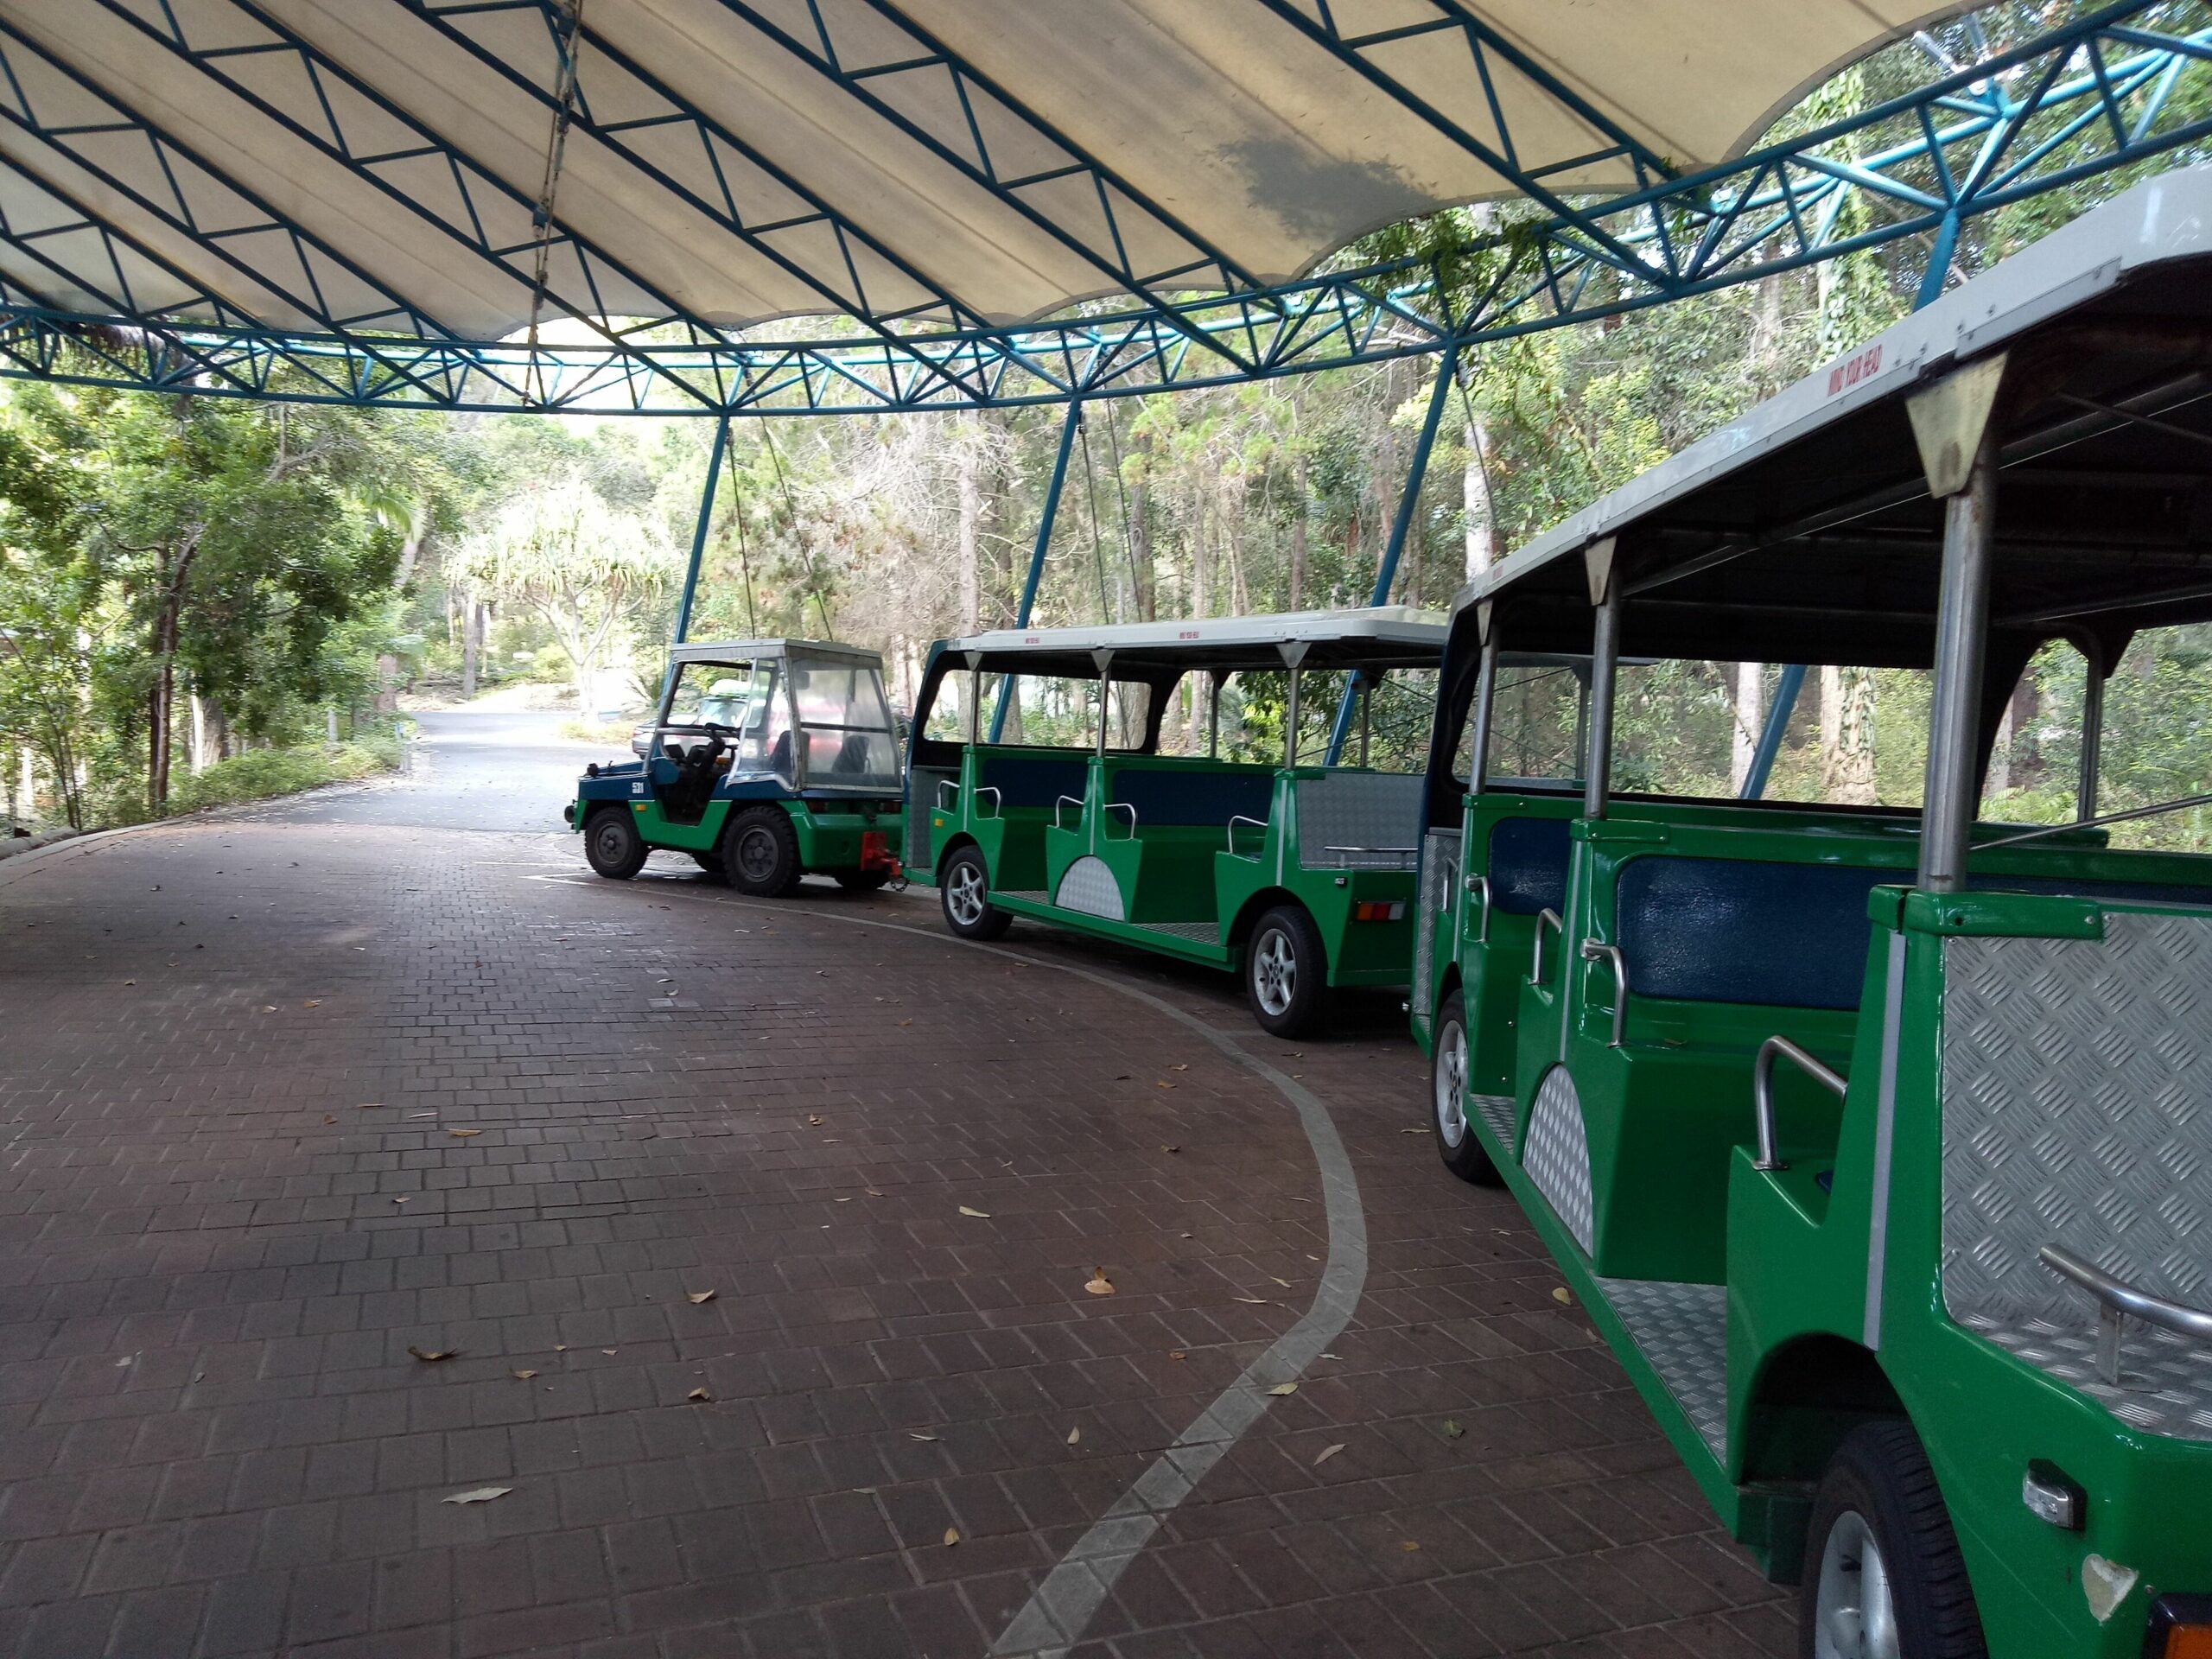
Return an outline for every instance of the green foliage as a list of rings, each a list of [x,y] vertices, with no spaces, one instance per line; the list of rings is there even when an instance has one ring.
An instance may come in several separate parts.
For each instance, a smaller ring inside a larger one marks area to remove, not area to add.
[[[199,774],[181,778],[172,794],[172,809],[180,811],[191,811],[289,794],[334,782],[357,779],[393,769],[399,762],[400,740],[389,734],[363,737],[330,750],[314,745],[250,751],[210,766]]]

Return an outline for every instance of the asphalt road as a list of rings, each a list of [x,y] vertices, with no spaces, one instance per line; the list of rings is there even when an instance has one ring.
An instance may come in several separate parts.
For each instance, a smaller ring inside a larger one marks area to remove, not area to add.
[[[284,805],[281,816],[292,822],[449,830],[566,833],[561,810],[572,795],[575,778],[588,762],[628,759],[623,750],[570,741],[559,734],[564,716],[557,713],[461,709],[416,715],[420,728],[406,773],[355,790],[330,791]]]

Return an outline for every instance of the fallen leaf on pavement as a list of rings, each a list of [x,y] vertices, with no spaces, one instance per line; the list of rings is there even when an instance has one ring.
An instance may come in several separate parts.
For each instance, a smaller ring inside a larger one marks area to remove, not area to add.
[[[1551,1292],[1552,1300],[1564,1306],[1572,1306],[1573,1301],[1573,1294],[1565,1287],[1554,1287]]]
[[[489,1502],[507,1495],[514,1489],[505,1486],[486,1486],[448,1496],[442,1499],[442,1503],[469,1504]]]
[[[688,1293],[688,1300],[695,1305],[703,1304],[715,1299],[718,1291],[710,1288],[705,1291]]]
[[[1077,1444],[1080,1440],[1080,1430],[1078,1427],[1071,1429],[1066,1440],[1066,1444],[1071,1446]]]
[[[1425,1128],[1410,1128],[1399,1130],[1402,1135],[1425,1135],[1430,1132]]]
[[[1325,1446],[1313,1460],[1313,1466],[1317,1466],[1347,1448],[1344,1443],[1337,1443]]]
[[[1421,1551],[1422,1546],[1417,1541],[1409,1540],[1402,1541],[1400,1547],[1402,1551],[1409,1553]]]
[[[316,1000],[309,1000],[303,1002],[302,1007],[311,1010],[320,1006],[320,999]]]
[[[875,1189],[864,1189],[866,1195],[874,1197],[882,1197],[887,1195],[883,1192]]]
[[[1179,1145],[1174,1144],[1162,1144],[1160,1149],[1163,1153],[1171,1154],[1179,1153]]]
[[[957,1545],[961,1540],[960,1535],[957,1528],[948,1527],[944,1534],[943,1541],[948,1547]]]
[[[940,1438],[933,1433],[913,1432],[908,1432],[910,1440],[925,1442],[937,1442]]]
[[[1236,1301],[1249,1305],[1262,1306],[1269,1305],[1265,1299],[1262,1299],[1241,1296],[1232,1298]]]
[[[1084,1287],[1087,1292],[1095,1295],[1108,1295],[1116,1294],[1116,1287],[1108,1277],[1103,1267],[1095,1268],[1094,1275]]]
[[[601,1351],[603,1355],[610,1357],[616,1355],[619,1351],[615,1348],[604,1348]]]
[[[1273,1396],[1287,1396],[1296,1392],[1299,1385],[1294,1382],[1287,1382],[1270,1388],[1267,1392]]]
[[[1452,1440],[1462,1439],[1465,1433],[1465,1428],[1455,1420],[1446,1420],[1442,1426],[1442,1433],[1446,1438]]]
[[[708,1389],[702,1387],[691,1389],[686,1396],[689,1402],[711,1402],[712,1397]]]
[[[979,1218],[991,1218],[989,1213],[963,1205],[958,1207],[959,1213],[965,1216]]]
[[[1185,1361],[1187,1357],[1187,1353],[1183,1351],[1173,1351],[1167,1356],[1171,1361]]]
[[[454,1357],[458,1351],[426,1351],[410,1344],[407,1351],[419,1361],[431,1363],[447,1360]]]
[[[469,1128],[448,1128],[448,1135],[462,1138],[468,1138],[479,1135],[483,1132],[480,1129]]]
[[[511,1376],[517,1380],[529,1381],[534,1378],[539,1374],[536,1370],[527,1369],[511,1370]]]

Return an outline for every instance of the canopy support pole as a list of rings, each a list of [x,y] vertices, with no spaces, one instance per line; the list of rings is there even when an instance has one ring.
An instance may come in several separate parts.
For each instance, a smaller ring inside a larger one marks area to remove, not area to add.
[[[1784,665],[1739,798],[1756,801],[1764,794],[1788,723],[1799,700],[1808,671],[1803,664]]]
[[[696,588],[729,433],[729,421],[726,416],[716,423],[709,454],[706,479],[691,544],[688,566],[674,630],[674,644],[681,645],[686,641],[693,612]]]
[[[1049,544],[1082,413],[1082,399],[1077,398],[1069,401],[1029,564],[1014,623],[1017,629],[1028,627],[1046,559]],[[996,745],[1001,740],[1011,698],[1013,676],[1003,676],[991,723],[990,741]]]
[[[1608,799],[1622,600],[1619,582],[1607,573],[1602,597],[1595,608],[1588,709],[1584,815],[1593,819],[1605,817]]]
[[[1413,524],[1427,468],[1450,392],[1455,383],[1459,349],[1457,342],[1446,346],[1438,357],[1434,385],[1412,458],[1409,473],[1382,555],[1370,605],[1376,607],[1387,603],[1406,540]],[[1332,766],[1338,764],[1351,727],[1357,671],[1348,676],[1323,764]]]
[[[1479,795],[1484,791],[1488,754],[1491,744],[1498,662],[1498,642],[1494,632],[1485,627],[1479,660],[1477,686],[1474,694],[1473,727],[1470,745],[1468,795]]]
[[[2101,744],[2107,676],[2102,645],[2094,644],[2082,652],[2085,660],[2085,685],[2081,728],[2081,747],[2078,777],[2077,817],[2086,821],[2096,817],[2101,781]]]

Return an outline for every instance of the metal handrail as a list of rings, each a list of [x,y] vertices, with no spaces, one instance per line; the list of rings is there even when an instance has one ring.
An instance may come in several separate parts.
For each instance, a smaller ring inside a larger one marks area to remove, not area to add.
[[[952,779],[941,779],[937,781],[935,807],[939,810],[950,810],[944,792],[949,789],[953,791],[957,798],[961,787],[957,781]]]
[[[991,816],[994,819],[1003,817],[1002,794],[999,786],[976,786],[973,792],[975,799],[979,803],[983,796],[988,795],[993,798],[994,811]]]
[[[1087,803],[1084,799],[1061,794],[1056,798],[1053,809],[1053,828],[1058,829],[1063,828],[1061,822],[1061,809],[1064,804],[1076,804],[1080,814],[1087,810]]]
[[[1110,802],[1103,805],[1102,811],[1108,815],[1118,810],[1127,811],[1129,816],[1129,829],[1127,839],[1135,838],[1138,822],[1137,809],[1131,804],[1117,802]]]
[[[1559,913],[1548,906],[1539,911],[1536,920],[1533,944],[1533,957],[1529,983],[1541,986],[1544,976],[1544,935],[1547,925],[1555,931],[1563,931],[1563,922]]]
[[[1580,944],[1580,953],[1585,962],[1611,961],[1615,987],[1611,1033],[1609,1046],[1616,1048],[1623,1046],[1628,994],[1628,985],[1624,956],[1618,946],[1604,943],[1593,938],[1587,938]]]
[[[1491,901],[1490,884],[1485,875],[1470,874],[1464,879],[1464,888],[1467,893],[1478,899],[1480,910],[1477,944],[1487,944],[1489,936]]]
[[[1847,1095],[1848,1080],[1811,1053],[1786,1038],[1777,1035],[1768,1038],[1759,1048],[1754,1067],[1754,1103],[1758,1151],[1753,1167],[1766,1172],[1777,1172],[1789,1167],[1776,1154],[1776,1135],[1772,1090],[1772,1067],[1777,1058],[1788,1059],[1840,1099]]]
[[[1259,850],[1250,854],[1241,854],[1236,847],[1235,829],[1240,823],[1262,829],[1263,836],[1268,826],[1268,821],[1241,815],[1232,815],[1226,824],[1227,851],[1231,855],[1255,862],[1261,855]]]
[[[2099,1305],[2098,1364],[2101,1376],[2110,1385],[2120,1381],[2120,1347],[2125,1319],[2129,1315],[2179,1334],[2212,1341],[2212,1313],[2141,1291],[2056,1244],[2043,1246],[2038,1257],[2046,1267],[2089,1293]]]

